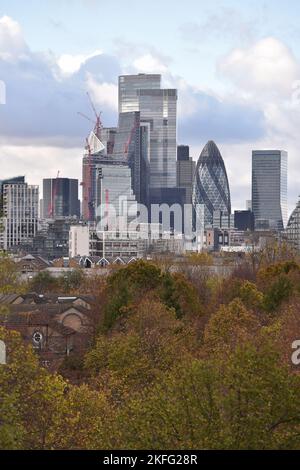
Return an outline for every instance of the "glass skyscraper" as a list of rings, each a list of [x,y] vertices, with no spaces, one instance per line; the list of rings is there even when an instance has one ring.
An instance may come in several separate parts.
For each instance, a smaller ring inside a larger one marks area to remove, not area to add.
[[[231,202],[229,185],[225,165],[219,149],[213,141],[209,141],[205,146],[200,156],[197,164],[193,186],[193,205],[195,210],[194,214],[196,218],[205,218],[199,222],[203,227],[211,227],[213,224],[213,218],[214,212],[219,211],[224,215],[230,216],[231,212]]]
[[[139,100],[138,91],[141,89],[161,89],[161,75],[157,74],[139,74],[137,75],[124,75],[119,77],[119,114],[125,112],[139,111]]]
[[[150,188],[172,188],[176,187],[176,158],[177,150],[176,143],[177,121],[177,90],[173,89],[161,89],[161,75],[156,75],[141,74],[137,75],[125,75],[119,77],[119,113],[140,111],[140,124],[148,124],[150,131],[150,138],[149,142],[150,146]]]
[[[118,219],[123,217],[130,222],[130,218],[136,218],[137,214],[137,205],[135,196],[132,189],[131,174],[130,168],[125,164],[115,163],[105,163],[97,165],[96,197],[98,206],[96,213],[98,222],[100,221],[105,217],[110,220],[110,224],[116,224]],[[109,211],[110,206],[113,206],[114,210],[114,214],[110,214]],[[112,218],[116,216],[116,220]]]
[[[131,171],[132,184],[132,188],[138,202],[147,205],[148,201],[149,175],[149,165],[148,138],[148,127],[140,123],[140,112],[133,111],[131,112],[123,112],[119,114],[119,119],[117,131],[115,138],[114,150],[113,155],[114,160],[127,163]]]
[[[78,186],[79,184],[77,179],[61,178],[43,179],[43,190],[42,213],[42,217],[44,218],[71,217],[75,216],[79,218],[80,216],[80,202],[78,196]]]
[[[288,218],[287,195],[287,173],[288,155],[286,151],[274,150],[257,150],[252,152],[252,209],[255,219],[255,228],[258,230],[282,230],[286,227]]]

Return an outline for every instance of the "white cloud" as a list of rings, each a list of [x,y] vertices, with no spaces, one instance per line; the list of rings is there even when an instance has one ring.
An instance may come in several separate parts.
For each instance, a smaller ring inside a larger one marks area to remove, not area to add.
[[[105,83],[101,83],[96,80],[92,74],[88,73],[86,75],[86,80],[87,86],[93,98],[99,106],[105,106],[109,108],[114,111],[118,111],[118,87],[116,84],[104,82]]]
[[[64,54],[60,56],[57,62],[63,75],[67,76],[72,74],[78,71],[81,67],[87,60],[102,54],[102,50],[96,50],[96,51],[92,53],[87,55],[79,54],[78,55]]]
[[[8,16],[2,16],[0,19],[0,58],[4,60],[10,60],[18,57],[28,52],[27,46],[24,39],[20,26],[18,23]]]
[[[26,181],[30,184],[41,184],[42,179],[48,177],[55,177],[59,169],[61,176],[81,179],[81,161],[83,152],[83,148],[64,148],[39,145],[38,147],[29,145],[25,146],[3,145],[0,148],[0,165],[3,170],[2,176],[6,178],[18,175],[26,175]]]
[[[160,58],[150,53],[146,53],[133,61],[133,65],[136,70],[137,71],[141,73],[166,73],[168,69],[167,68],[167,67]]]
[[[234,87],[233,92],[237,99],[242,99],[247,102],[254,103],[261,109],[265,118],[265,134],[258,139],[254,139],[248,144],[232,145],[228,143],[224,143],[224,156],[228,158],[230,171],[233,171],[232,180],[233,200],[238,201],[240,206],[245,197],[250,197],[251,179],[251,150],[256,149],[280,149],[287,150],[289,155],[288,167],[289,171],[289,194],[290,212],[293,208],[299,191],[299,187],[300,109],[299,90],[295,90],[295,84],[299,89],[300,65],[290,49],[276,38],[269,37],[254,43],[251,47],[233,50],[227,57],[223,58],[219,65],[220,76],[227,77]],[[245,180],[240,188],[240,175],[248,175],[248,191]]]
[[[290,49],[284,44],[275,38],[269,37],[257,42],[250,47],[242,49],[235,49],[219,63],[219,72],[230,79],[239,87],[251,95],[259,93],[265,97],[276,95],[286,97],[290,97],[294,81],[298,79],[300,75],[300,67]]]

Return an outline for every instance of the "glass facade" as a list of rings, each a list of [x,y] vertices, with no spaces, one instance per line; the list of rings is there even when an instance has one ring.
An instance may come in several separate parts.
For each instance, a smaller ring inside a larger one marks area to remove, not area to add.
[[[114,224],[113,215],[110,216],[107,212],[109,204],[115,208],[115,216],[118,218],[123,216],[126,218],[133,213],[133,219],[137,214],[137,205],[135,196],[132,189],[131,176],[131,169],[125,164],[103,164],[97,166],[97,202],[100,207],[97,212],[97,217],[99,221],[104,217],[108,218],[111,217],[110,223]]]
[[[60,178],[56,178],[54,179],[43,179],[43,191],[42,214],[43,218],[70,217],[75,216],[79,218],[80,216],[80,202],[78,198],[78,179]]]
[[[149,124],[150,132],[150,186],[153,188],[167,188],[176,187],[176,158],[177,150],[176,143],[177,121],[177,90],[173,89],[161,89],[161,75],[127,75],[119,77],[119,113],[139,111],[141,125],[145,124]]]
[[[186,194],[185,204],[192,204],[192,191],[194,176],[195,174],[196,164],[193,160],[189,155],[189,146],[184,146],[182,145],[177,147],[177,187],[181,188],[185,188]]]
[[[231,202],[229,185],[226,171],[223,159],[217,146],[213,141],[209,141],[204,148],[199,158],[196,169],[193,186],[193,194],[192,198],[195,211],[195,217],[205,217],[200,223],[207,227],[211,227],[213,223],[213,215],[215,211],[220,211],[225,215],[231,215]],[[199,205],[203,207],[204,211],[199,209]]]
[[[137,75],[125,75],[119,77],[119,113],[139,111],[139,103],[138,90],[143,89],[161,89],[161,75],[157,74],[139,74]]]
[[[255,219],[255,228],[258,230],[282,230],[286,227],[288,217],[287,194],[287,173],[288,155],[286,151],[272,150],[252,151],[252,209]]]
[[[289,219],[286,230],[286,237],[288,242],[293,248],[299,252],[300,252],[300,198],[295,209]]]

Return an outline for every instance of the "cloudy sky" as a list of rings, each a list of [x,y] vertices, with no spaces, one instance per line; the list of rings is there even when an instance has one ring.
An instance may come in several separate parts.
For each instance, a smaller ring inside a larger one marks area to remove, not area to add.
[[[296,0],[204,0],[152,0],[145,2],[137,0],[0,0],[0,80],[6,85],[6,105],[0,104],[0,179],[19,174],[26,174],[29,183],[40,184],[43,177],[56,176],[59,169],[62,176],[80,178],[82,153],[85,138],[89,130],[89,123],[77,115],[78,111],[91,115],[85,92],[89,90],[98,108],[103,111],[104,126],[117,125],[117,78],[120,73],[162,73],[164,86],[179,88],[178,142],[191,145],[192,155],[196,161],[207,139],[215,140],[224,158],[229,177],[234,208],[244,208],[251,191],[251,150],[265,148],[286,149],[289,153],[289,206],[291,211],[300,193],[300,167],[299,162],[300,138],[300,2]],[[0,82],[0,101],[3,87]]]

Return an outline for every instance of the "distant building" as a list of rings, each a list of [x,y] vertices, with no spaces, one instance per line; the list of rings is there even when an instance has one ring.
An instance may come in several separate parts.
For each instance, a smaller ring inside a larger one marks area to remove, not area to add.
[[[94,221],[96,216],[97,203],[96,198],[96,188],[97,166],[100,163],[106,160],[112,160],[112,154],[108,154],[106,151],[107,146],[103,144],[100,138],[102,138],[102,128],[97,129],[93,129],[99,134],[97,135],[93,132],[91,132],[86,144],[82,164],[82,216],[84,221]],[[105,130],[103,134],[107,134]]]
[[[212,227],[213,221],[213,212],[220,211],[224,214],[231,215],[231,202],[229,185],[224,162],[219,150],[214,141],[209,141],[205,146],[199,158],[196,169],[193,186],[193,204],[195,211],[195,216],[197,219],[201,217],[205,220],[200,220],[200,224],[205,228]],[[200,206],[204,206],[204,213],[203,211]]]
[[[60,178],[52,178],[50,179],[43,179],[42,219],[62,217],[74,217],[72,216],[80,217],[80,202],[78,196],[78,179]]]
[[[254,215],[252,211],[250,210],[245,210],[243,211],[235,211],[234,214],[234,226],[237,230],[246,231],[253,231],[254,229]]]
[[[108,128],[102,128],[101,131],[101,141],[105,148],[105,153],[108,155],[112,155],[113,153],[115,141],[116,134],[117,132],[117,128],[115,127],[112,127]]]
[[[286,230],[286,237],[289,244],[289,245],[297,251],[300,252],[300,197],[299,200],[294,210],[289,219]]]
[[[190,159],[190,149],[188,145],[178,145],[177,148],[177,161],[189,161]]]
[[[213,217],[212,228],[219,229],[229,229],[234,230],[235,226],[234,221],[234,215],[232,214],[225,213],[222,211],[217,210],[213,212]]]
[[[18,331],[25,342],[33,348],[41,364],[52,371],[57,371],[61,365],[66,356],[74,354],[83,354],[87,349],[90,343],[93,326],[90,309],[94,301],[85,296],[63,297],[32,294],[23,296],[11,294],[12,295],[0,295],[0,304],[5,307],[9,307],[9,315],[1,315],[0,320],[0,324],[9,330]]]
[[[196,164],[193,160],[189,155],[189,147],[181,145],[177,149],[177,188],[184,188],[186,193],[185,198],[185,204],[192,204],[192,189],[195,172]]]
[[[19,245],[26,240],[32,238],[36,235],[38,224],[39,190],[38,186],[28,185],[25,181],[25,177],[19,177],[6,180],[0,182],[1,200],[1,220],[0,245],[1,249],[7,250],[14,246]]]
[[[84,256],[89,255],[90,251],[90,247],[89,243],[90,237],[90,227],[87,225],[77,225],[70,227],[69,236],[69,257],[74,258],[77,256]]]
[[[130,223],[131,220],[137,217],[137,204],[135,196],[132,189],[131,169],[125,164],[107,164],[97,164],[96,191],[96,199],[97,203],[96,218],[97,222],[100,222],[106,219],[106,225],[116,227],[121,223],[121,217],[123,221],[122,223]],[[103,224],[103,229],[106,227]]]
[[[67,218],[61,218],[59,219],[53,219],[43,223],[43,225],[32,239],[24,241],[20,246],[21,250],[34,256],[39,256],[51,261],[57,259],[68,256],[69,250],[69,232],[71,226],[78,223],[77,219]]]
[[[282,230],[286,227],[288,215],[287,198],[287,175],[288,155],[286,151],[274,150],[257,150],[252,152],[252,209],[254,214],[256,230]]]
[[[127,112],[119,114],[119,122],[115,138],[115,142],[113,156],[114,161],[118,161],[127,164],[131,171],[131,179],[132,189],[138,202],[147,206],[149,201],[150,164],[150,148],[149,144],[150,132],[150,127],[140,122],[140,112]]]
[[[137,259],[143,257],[145,253],[145,248],[148,240],[141,239],[139,232],[135,231],[100,231],[92,226],[89,227],[75,226],[70,229],[69,253],[70,259],[78,256],[85,257],[97,257],[97,263],[101,266],[100,262],[103,258],[104,264],[114,263],[116,260],[120,259],[124,264],[133,259]]]
[[[176,124],[177,120],[177,90],[173,89],[161,89],[161,76],[153,74],[141,74],[137,75],[123,75],[119,77],[119,113],[140,112],[140,120],[142,124],[149,124],[150,132],[149,140],[150,146],[150,188],[160,188],[164,187],[168,188],[176,186],[176,136],[177,128]]]

